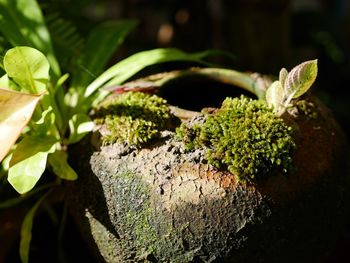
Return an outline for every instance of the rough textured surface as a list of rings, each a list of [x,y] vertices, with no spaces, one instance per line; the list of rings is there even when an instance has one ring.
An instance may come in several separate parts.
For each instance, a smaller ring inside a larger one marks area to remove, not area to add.
[[[239,183],[232,174],[215,170],[203,161],[204,152],[199,150],[189,153],[185,152],[182,144],[173,139],[173,132],[163,132],[160,140],[154,145],[138,150],[118,144],[102,147],[96,134],[81,143],[72,152],[80,177],[78,181],[67,185],[72,211],[79,223],[83,232],[100,259],[109,262],[130,262],[141,261],[164,262],[319,262],[326,257],[342,224],[345,213],[344,204],[347,200],[348,176],[347,160],[348,156],[346,140],[331,116],[318,102],[314,102],[318,118],[311,118],[296,109],[284,118],[298,127],[297,148],[294,158],[297,169],[294,173],[287,176],[273,176],[261,184],[253,185]]]

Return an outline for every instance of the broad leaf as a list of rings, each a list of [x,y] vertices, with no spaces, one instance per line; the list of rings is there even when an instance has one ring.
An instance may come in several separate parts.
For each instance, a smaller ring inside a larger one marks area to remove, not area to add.
[[[300,64],[292,69],[288,75],[285,82],[284,88],[286,97],[296,98],[301,96],[309,89],[314,82],[317,76],[318,67],[317,66],[317,60],[311,60]]]
[[[11,49],[5,54],[4,61],[4,66],[7,73],[9,77],[13,79],[22,89],[24,91],[30,93],[40,93],[46,90],[46,84],[49,78],[49,70],[50,66],[45,56],[39,51],[33,48],[29,47],[22,46]]]
[[[75,180],[79,177],[76,173],[67,162],[67,153],[63,151],[55,151],[55,152],[49,155],[49,157],[48,161],[51,166],[53,171],[56,175],[62,179],[67,180]]]
[[[29,191],[33,188],[40,178],[44,171],[46,167],[47,158],[48,154],[54,152],[57,140],[55,138],[42,136],[26,136],[22,141],[18,143],[17,147],[14,152],[10,162],[10,168],[8,174],[8,180],[15,190],[21,194],[25,193]]]
[[[33,220],[36,212],[39,207],[48,194],[49,193],[47,193],[39,199],[36,203],[29,211],[24,218],[21,228],[21,234],[20,247],[19,252],[22,263],[28,263],[29,261],[29,257],[30,245],[32,237],[32,232]]]
[[[91,132],[94,126],[94,124],[89,116],[85,114],[77,114],[73,116],[69,122],[70,134],[68,141],[68,145],[69,144],[75,143],[82,139],[87,133]]]
[[[30,46],[39,50],[45,54],[49,60],[54,77],[57,78],[60,76],[60,69],[54,54],[49,33],[46,26],[41,10],[36,0],[0,0],[0,30],[9,42],[14,46]]]
[[[0,161],[4,158],[12,146],[16,141],[24,127],[27,125],[41,96],[42,95],[28,94],[22,93],[10,90],[0,89],[0,146],[1,144],[0,153]]]
[[[283,88],[280,81],[276,81],[271,84],[271,86],[267,89],[266,94],[266,100],[268,104],[268,105],[273,107],[275,112],[278,113],[280,112],[281,107],[283,107],[282,102],[283,104],[284,97],[284,93]]]
[[[7,74],[3,75],[0,79],[0,87],[7,89],[8,89],[16,91],[21,91],[21,87],[17,86],[19,85],[17,84],[9,78]]]

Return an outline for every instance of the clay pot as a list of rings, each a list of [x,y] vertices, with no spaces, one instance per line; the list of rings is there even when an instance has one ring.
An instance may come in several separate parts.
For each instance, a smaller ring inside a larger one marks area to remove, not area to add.
[[[310,97],[306,100],[313,103],[317,118],[311,118],[287,112],[283,118],[297,128],[296,140],[297,146],[293,159],[296,168],[294,172],[286,176],[272,176],[259,183],[240,182],[234,175],[226,171],[217,170],[205,162],[201,150],[186,152],[181,142],[174,139],[174,133],[168,130],[156,141],[140,149],[134,149],[118,143],[106,146],[101,145],[98,130],[70,151],[80,178],[66,187],[72,213],[81,227],[81,231],[100,260],[108,262],[136,262],[140,261],[165,262],[321,262],[327,258],[346,219],[349,188],[348,146],[345,136],[328,110],[316,98]],[[225,71],[224,75],[200,69],[189,71],[185,74],[171,73],[149,78],[157,81],[161,79],[157,92],[175,106],[186,109],[172,108],[182,120],[188,119],[203,107],[218,107],[225,96],[234,96],[244,92],[234,86],[255,87],[254,94],[260,96],[264,93],[265,80],[254,75],[245,75],[245,85],[228,75],[234,76],[235,72]],[[130,86],[137,87],[134,82]]]

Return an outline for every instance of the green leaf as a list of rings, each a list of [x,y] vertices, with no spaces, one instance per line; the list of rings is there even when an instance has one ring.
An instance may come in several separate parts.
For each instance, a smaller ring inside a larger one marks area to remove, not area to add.
[[[23,47],[16,47],[11,49],[5,54],[4,61],[4,66],[7,73],[9,77],[13,79],[22,89],[24,91],[30,93],[40,93],[46,90],[46,84],[49,78],[49,70],[50,66],[45,56],[39,51],[33,48],[29,47],[21,46]]]
[[[37,134],[47,135],[51,135],[55,136],[55,134],[50,134],[51,128],[54,126],[55,122],[55,114],[53,113],[53,109],[50,105],[49,108],[43,111],[39,120],[37,120],[33,126],[33,128]]]
[[[127,20],[123,21],[110,21],[106,23],[100,25],[94,29],[93,29],[88,38],[84,52],[84,55],[79,64],[84,68],[73,78],[72,85],[74,87],[85,87],[95,78],[100,74],[105,67],[107,63],[110,58],[123,42],[128,33],[135,27],[136,23],[135,21],[130,21]]]
[[[75,114],[69,121],[70,135],[68,140],[68,144],[70,144],[75,143],[79,141],[88,133],[93,130],[94,124],[92,120],[91,122],[91,118],[88,115],[84,114]]]
[[[137,53],[119,62],[108,69],[92,82],[86,89],[83,98],[79,98],[80,100],[77,109],[84,113],[88,111],[92,105],[96,105],[100,101],[95,99],[97,98],[102,99],[109,92],[99,90],[102,87],[108,87],[116,85],[119,85],[131,77],[138,72],[147,67],[156,64],[174,61],[189,61],[203,64],[207,64],[202,59],[210,55],[211,51],[207,51],[196,53],[186,53],[180,50],[171,48],[160,49],[156,49]],[[102,94],[93,94],[98,90]]]
[[[8,41],[14,46],[31,46],[43,52],[47,57],[50,63],[53,76],[56,78],[61,75],[58,63],[55,57],[49,33],[46,26],[41,10],[36,0],[0,0],[0,30]]]
[[[297,98],[304,94],[311,87],[315,80],[317,76],[318,67],[317,66],[317,60],[313,60],[307,61],[298,65],[291,70],[286,79],[284,87],[284,91],[287,98]]]
[[[15,190],[21,194],[25,193],[29,191],[33,188],[40,178],[46,168],[47,156],[55,150],[55,145],[57,142],[56,138],[41,136],[26,136],[22,141],[18,143],[17,147],[14,152],[10,162],[10,168],[8,174],[8,180]]]
[[[7,153],[16,141],[24,127],[25,127],[30,120],[37,104],[42,96],[40,95],[30,94],[20,93],[20,92],[3,89],[0,89],[0,154],[0,161],[5,157]]]
[[[266,94],[266,100],[269,106],[272,106],[277,114],[278,116],[281,112],[281,107],[283,107],[284,93],[284,91],[282,85],[280,81],[276,81],[271,84],[271,86],[267,89]]]
[[[288,75],[288,71],[284,68],[282,68],[279,73],[279,80],[283,88],[285,86],[285,82]]]
[[[3,75],[0,79],[0,87],[6,87],[8,89],[15,91],[21,91],[21,88],[17,85],[19,84],[17,84],[9,78],[7,74]]]
[[[48,192],[37,201],[35,205],[31,208],[24,218],[21,228],[21,234],[20,247],[19,252],[22,263],[28,263],[29,259],[30,244],[31,242],[32,236],[32,232],[33,220],[36,212],[39,207],[43,201],[47,196],[49,192]]]
[[[54,153],[50,154],[48,158],[49,158],[48,161],[51,166],[53,171],[56,175],[62,179],[67,180],[75,180],[79,177],[78,176],[68,163],[67,160],[67,153],[63,151],[55,151]]]

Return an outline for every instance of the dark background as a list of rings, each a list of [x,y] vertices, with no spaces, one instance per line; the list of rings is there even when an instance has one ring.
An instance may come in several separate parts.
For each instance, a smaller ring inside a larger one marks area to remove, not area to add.
[[[349,138],[350,136],[350,105],[348,101],[350,86],[350,1],[346,0],[113,0],[41,0],[41,4],[46,15],[59,14],[59,16],[77,26],[78,33],[84,38],[97,23],[112,19],[134,19],[138,21],[138,26],[129,36],[122,47],[115,55],[113,63],[136,52],[159,47],[176,47],[188,52],[195,52],[207,49],[218,49],[231,52],[233,57],[213,57],[213,62],[226,67],[246,71],[254,71],[266,74],[277,75],[281,67],[291,68],[295,65],[309,59],[319,58],[319,73],[313,91],[332,111]],[[95,262],[80,238],[73,221],[68,216],[62,244],[65,256],[57,255],[58,237],[59,227],[47,216],[47,212],[35,219],[31,254],[36,262],[68,262]],[[344,231],[329,262],[346,262],[347,252],[350,247],[350,231]],[[0,240],[3,247],[13,246],[7,257],[1,257],[0,248],[0,263],[6,258],[6,262],[19,262],[18,253],[18,238],[14,235],[6,242]],[[58,215],[62,214],[62,205],[58,206],[52,210]],[[24,216],[19,211],[18,219]],[[9,229],[15,233],[18,229]]]
[[[48,0],[42,1],[45,5],[44,11],[49,13],[58,12],[66,19],[74,22],[83,36],[97,23],[111,19],[134,19],[139,22],[138,26],[128,38],[122,49],[115,57],[119,59],[138,51],[160,47],[177,47],[189,52],[195,52],[207,49],[218,49],[230,52],[234,55],[234,59],[217,58],[215,62],[226,67],[247,71],[254,71],[266,74],[277,75],[281,67],[291,68],[295,65],[309,59],[319,58],[319,74],[313,91],[334,113],[346,133],[350,135],[350,122],[349,118],[350,106],[348,101],[350,74],[350,1],[346,0],[116,0],[112,1],[74,0]]]

